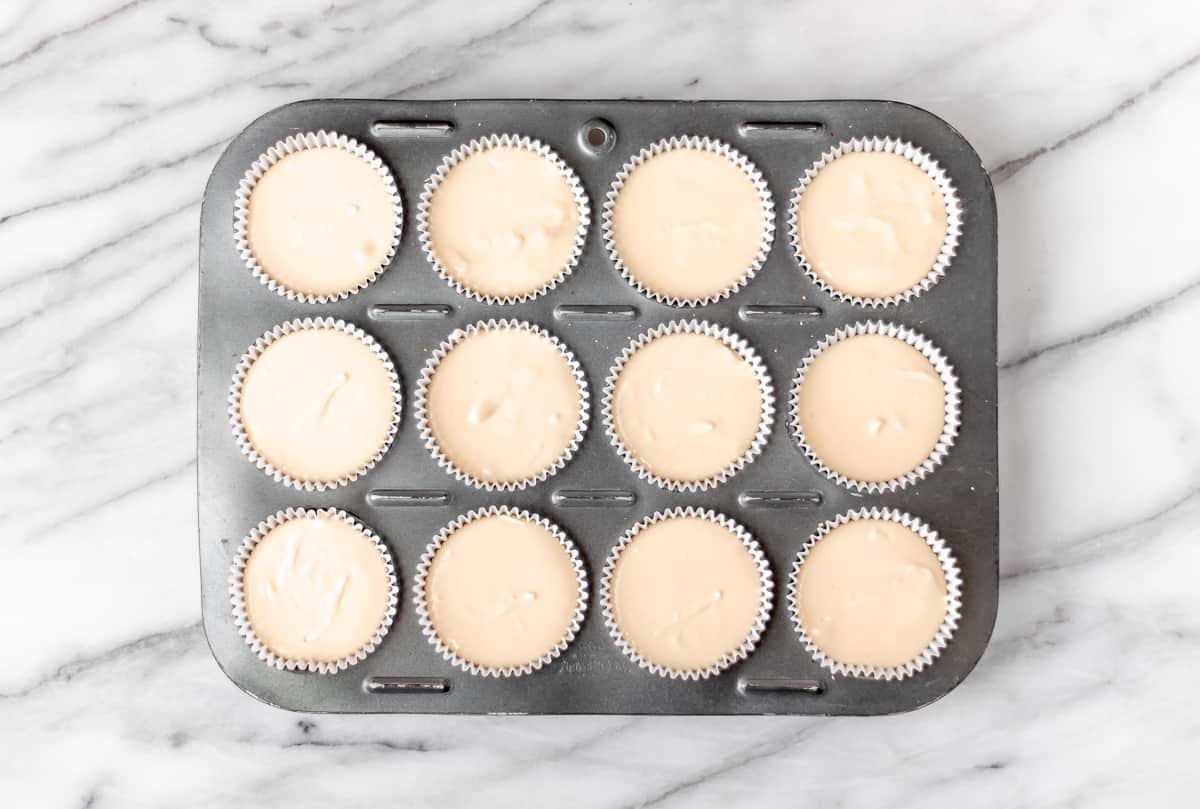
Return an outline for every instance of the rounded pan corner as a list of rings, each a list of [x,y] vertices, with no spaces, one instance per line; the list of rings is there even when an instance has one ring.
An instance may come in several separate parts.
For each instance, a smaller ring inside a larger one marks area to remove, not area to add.
[[[979,167],[988,194],[994,202],[995,197],[993,184],[981,156],[970,141],[951,123],[939,115],[923,107],[905,101],[887,101],[881,102],[897,107],[904,108],[922,117],[926,118],[936,125],[946,130],[972,157]]]
[[[216,161],[205,185],[204,199],[207,200],[214,181],[221,175],[224,164],[237,153],[242,142],[253,137],[258,131],[279,128],[278,121],[303,117],[303,110],[308,107],[325,105],[330,102],[317,99],[303,99],[289,102],[266,111],[252,120],[230,139]]]
[[[939,701],[960,687],[977,667],[989,644],[993,633],[998,613],[998,604],[993,601],[993,606],[985,634],[978,645],[975,654],[967,661],[965,665],[945,686],[927,695],[923,694],[921,699],[913,704],[894,711],[889,711],[886,715],[900,715],[910,713],[927,707]]]
[[[994,209],[996,205],[996,192],[991,180],[991,175],[984,165],[982,157],[973,145],[959,129],[940,115],[911,102],[890,100],[890,98],[883,98],[869,103],[885,104],[889,107],[905,109],[921,118],[925,119],[948,133],[972,158],[979,165],[979,174],[983,176],[983,182]]]
[[[237,689],[259,702],[273,708],[294,713],[310,713],[314,712],[302,707],[275,702],[261,694],[257,693],[245,684],[237,679],[227,666],[213,642],[208,623],[208,617],[204,616],[201,622],[201,628],[212,658],[221,672]]]
[[[268,110],[252,120],[230,140],[230,146],[238,145],[242,141],[257,134],[261,131],[284,131],[299,132],[319,129],[303,124],[309,120],[304,111],[309,108],[326,110],[332,106],[340,108],[355,108],[371,100],[310,98],[291,101]],[[279,136],[274,136],[271,141],[278,140]]]

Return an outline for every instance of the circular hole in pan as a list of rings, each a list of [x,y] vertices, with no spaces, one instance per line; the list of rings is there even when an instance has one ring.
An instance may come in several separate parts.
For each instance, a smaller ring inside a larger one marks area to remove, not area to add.
[[[585,122],[579,132],[579,141],[585,151],[597,155],[608,153],[613,149],[617,141],[616,132],[610,123],[602,119],[597,118]]]

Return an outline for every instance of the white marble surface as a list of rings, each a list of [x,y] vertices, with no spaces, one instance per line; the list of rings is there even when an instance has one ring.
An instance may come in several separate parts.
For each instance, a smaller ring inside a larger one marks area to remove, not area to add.
[[[724,806],[773,804],[856,807],[1183,806],[1200,802],[1200,594],[1200,357],[1194,337],[1200,313],[1196,188],[1200,186],[1200,8],[1180,3],[873,3],[621,3],[509,0],[476,7],[380,0],[199,3],[176,0],[8,1],[0,5],[0,631],[0,804],[17,807],[323,806],[379,800],[406,805]],[[892,97],[928,107],[961,128],[994,172],[1000,211],[1002,602],[994,640],[974,675],[944,700],[911,715],[871,720],[738,719],[302,717],[268,708],[240,694],[212,662],[199,628],[195,508],[194,372],[197,228],[202,184],[224,143],[260,112],[295,98],[334,96]]]

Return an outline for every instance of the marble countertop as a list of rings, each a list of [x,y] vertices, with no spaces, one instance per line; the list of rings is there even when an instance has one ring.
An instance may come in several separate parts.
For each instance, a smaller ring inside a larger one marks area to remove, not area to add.
[[[1193,337],[1200,310],[1195,188],[1200,186],[1200,9],[1190,3],[1012,2],[958,11],[955,3],[763,4],[697,1],[684,5],[517,0],[468,6],[382,0],[196,3],[173,0],[15,1],[0,5],[0,637],[0,800],[11,806],[93,807],[273,805],[324,806],[383,799],[406,805],[722,806],[775,804],[856,807],[1175,806],[1195,804],[1199,781],[1200,553],[1200,356]],[[1001,605],[993,641],[975,673],[947,698],[913,714],[877,719],[733,718],[463,718],[299,716],[247,698],[218,671],[199,628],[195,498],[195,316],[199,203],[206,176],[229,138],[261,112],[294,99],[329,96],[432,98],[477,96],[755,98],[876,97],[914,102],[948,119],[975,144],[995,180],[1000,219]]]

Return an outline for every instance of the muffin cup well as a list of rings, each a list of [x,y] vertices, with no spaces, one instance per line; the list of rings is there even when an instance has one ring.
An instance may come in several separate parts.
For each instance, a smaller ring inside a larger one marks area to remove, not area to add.
[[[591,216],[589,200],[574,170],[550,147],[533,138],[514,134],[491,134],[458,147],[444,157],[435,172],[426,180],[418,202],[416,219],[420,245],[428,261],[438,275],[459,293],[482,303],[491,304],[510,304],[532,300],[552,290],[566,279],[575,268],[583,251]],[[569,185],[577,210],[576,236],[572,253],[558,274],[538,289],[517,295],[498,296],[469,289],[451,274],[436,255],[429,230],[429,212],[434,193],[454,167],[469,156],[498,147],[520,148],[538,154],[552,164]]]
[[[356,480],[375,466],[391,446],[398,430],[402,411],[402,395],[400,379],[393,363],[382,347],[366,332],[346,321],[330,318],[303,318],[281,323],[259,337],[242,356],[235,370],[228,398],[228,413],[234,437],[240,451],[256,466],[278,482],[302,491],[323,491],[346,485]],[[388,434],[377,452],[353,473],[328,481],[316,481],[300,480],[277,468],[261,456],[250,440],[241,417],[241,405],[242,389],[247,375],[254,362],[278,339],[297,331],[323,329],[337,330],[353,336],[370,349],[385,367],[393,394],[393,413]]]
[[[774,583],[770,565],[759,544],[743,526],[726,516],[709,509],[677,507],[666,511],[657,511],[628,530],[613,548],[606,560],[603,568],[600,591],[602,611],[610,636],[620,650],[640,667],[658,675],[673,679],[702,680],[716,675],[749,656],[756,647],[770,617],[774,596]],[[681,517],[699,518],[709,520],[734,533],[750,553],[759,572],[760,588],[759,608],[754,625],[743,643],[736,649],[724,655],[720,661],[703,668],[683,670],[666,667],[646,659],[624,638],[616,619],[612,603],[612,581],[621,553],[646,528],[663,521]]]
[[[353,138],[339,133],[322,131],[295,134],[275,143],[256,159],[240,181],[234,200],[234,235],[237,252],[247,268],[264,286],[289,299],[308,303],[325,304],[347,298],[370,285],[386,270],[395,256],[402,235],[403,209],[401,198],[392,172],[372,150]],[[351,289],[333,293],[314,295],[289,288],[269,275],[254,254],[247,234],[250,196],[256,184],[270,168],[286,157],[300,151],[321,147],[339,148],[362,159],[379,174],[385,185],[393,210],[394,227],[392,237],[386,253],[370,276]]]
[[[258,524],[243,540],[233,560],[229,580],[229,590],[234,621],[238,633],[261,660],[277,669],[331,674],[345,669],[361,661],[374,651],[388,632],[397,612],[399,587],[391,554],[385,543],[371,530],[351,515],[339,509],[318,509],[289,508],[275,513]],[[385,565],[389,581],[388,607],[381,625],[367,642],[352,654],[334,661],[297,660],[280,656],[271,651],[255,634],[246,611],[243,577],[246,565],[254,548],[273,529],[289,521],[301,518],[332,518],[340,520],[361,533],[375,545]]]
[[[790,572],[787,593],[788,606],[792,622],[803,644],[820,665],[835,674],[880,680],[898,680],[911,676],[929,666],[949,643],[957,627],[961,614],[962,579],[956,560],[947,546],[934,530],[920,520],[905,512],[888,508],[864,508],[840,514],[832,520],[824,522],[802,547]],[[941,564],[946,587],[946,612],[942,624],[928,646],[915,658],[902,666],[880,667],[840,663],[828,657],[812,642],[799,618],[799,596],[796,584],[797,577],[808,554],[815,544],[836,528],[858,519],[886,520],[904,526],[920,536],[929,546]]]
[[[522,509],[504,505],[473,510],[460,516],[442,529],[427,547],[419,562],[413,585],[413,598],[422,633],[444,659],[456,667],[472,675],[501,678],[527,675],[539,670],[558,658],[569,646],[579,631],[586,613],[588,601],[588,583],[583,561],[575,545],[558,526],[541,516]],[[535,524],[550,532],[570,557],[577,583],[577,598],[570,626],[559,642],[539,658],[517,666],[492,667],[479,665],[464,659],[446,645],[438,634],[431,618],[425,592],[430,568],[438,551],[455,531],[476,520],[494,516],[508,516]]]
[[[747,341],[724,327],[703,321],[689,320],[666,323],[639,335],[624,349],[610,371],[605,384],[602,401],[602,416],[606,434],[621,457],[640,477],[670,491],[681,492],[703,491],[720,485],[748,465],[761,453],[767,442],[774,422],[775,405],[773,386],[768,371],[757,353]],[[615,389],[620,375],[626,364],[637,351],[657,338],[673,334],[703,334],[721,341],[750,365],[758,382],[761,403],[758,429],[748,449],[738,458],[715,475],[700,481],[677,481],[665,478],[651,471],[625,446],[616,428],[614,407]]]
[[[574,455],[581,444],[590,419],[590,393],[582,367],[569,348],[550,332],[532,324],[514,319],[502,320],[488,319],[455,330],[434,350],[423,368],[417,381],[414,404],[418,429],[422,441],[439,467],[459,480],[479,489],[490,492],[521,490],[544,481],[564,468]],[[428,412],[428,389],[440,364],[453,348],[475,334],[498,330],[518,330],[541,337],[551,343],[568,364],[576,383],[579,395],[579,412],[574,433],[568,445],[555,461],[532,476],[516,481],[486,481],[460,468],[442,450],[433,431]]]
[[[821,340],[804,358],[792,383],[789,401],[791,430],[802,450],[811,463],[828,478],[841,485],[859,492],[877,493],[899,490],[922,480],[942,463],[957,439],[961,413],[961,396],[956,374],[948,360],[934,344],[922,335],[904,326],[880,321],[862,321],[839,329]],[[902,476],[881,482],[868,482],[853,480],[829,467],[814,451],[805,438],[799,414],[799,392],[809,367],[821,353],[833,345],[848,338],[867,334],[882,335],[897,338],[915,348],[930,362],[938,374],[944,389],[944,419],[942,432],[929,456],[914,469]]]
[[[775,237],[775,211],[773,199],[765,179],[757,167],[744,155],[726,143],[709,137],[693,136],[675,136],[651,144],[627,160],[618,172],[607,193],[602,212],[602,236],[605,248],[611,260],[624,279],[640,293],[658,302],[674,306],[698,306],[707,305],[727,298],[747,285],[765,263]],[[723,156],[740,169],[751,181],[762,205],[763,233],[757,253],[738,280],[724,289],[701,298],[681,298],[656,292],[643,285],[630,271],[623,262],[616,247],[613,220],[614,211],[619,193],[634,170],[651,159],[661,154],[680,149],[702,150]]]
[[[944,170],[930,155],[908,142],[891,138],[856,138],[842,142],[822,155],[800,178],[790,197],[788,216],[788,235],[795,255],[804,273],[825,292],[835,299],[862,306],[882,307],[913,299],[934,286],[945,274],[955,255],[962,230],[963,209],[954,186]],[[928,273],[915,284],[904,291],[884,297],[870,298],[846,294],[835,289],[815,272],[804,255],[799,233],[798,208],[803,194],[820,170],[841,156],[856,152],[884,152],[894,154],[910,161],[930,177],[941,192],[946,212],[947,228],[941,249]]]

